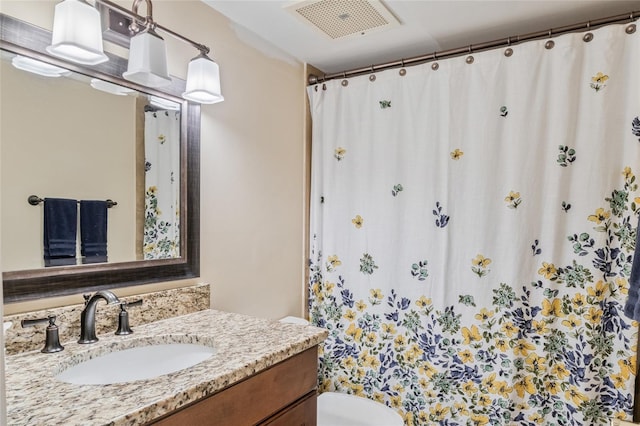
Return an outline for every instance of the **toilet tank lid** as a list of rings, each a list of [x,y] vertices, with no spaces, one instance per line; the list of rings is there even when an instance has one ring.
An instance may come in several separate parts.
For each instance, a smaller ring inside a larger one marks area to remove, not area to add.
[[[292,316],[288,316],[278,320],[283,323],[287,323],[305,325],[309,325],[308,321],[302,318]]]

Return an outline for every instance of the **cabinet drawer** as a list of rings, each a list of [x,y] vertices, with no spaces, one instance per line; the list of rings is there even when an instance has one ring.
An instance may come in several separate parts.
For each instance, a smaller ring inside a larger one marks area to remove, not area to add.
[[[263,426],[317,426],[317,395],[316,391],[313,391],[305,398],[288,409],[261,424]]]
[[[313,347],[271,367],[206,398],[192,404],[152,423],[156,425],[167,426],[201,425],[232,426],[255,425],[267,419],[286,407],[315,390],[317,385],[317,347]]]

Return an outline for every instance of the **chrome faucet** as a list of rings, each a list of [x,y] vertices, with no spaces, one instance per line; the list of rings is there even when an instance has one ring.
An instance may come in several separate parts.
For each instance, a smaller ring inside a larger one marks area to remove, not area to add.
[[[97,341],[96,332],[95,315],[98,301],[101,299],[105,300],[110,305],[119,303],[119,299],[111,292],[106,290],[96,292],[93,296],[88,295],[84,295],[85,301],[85,307],[81,314],[81,326],[79,344],[85,344],[92,343]]]

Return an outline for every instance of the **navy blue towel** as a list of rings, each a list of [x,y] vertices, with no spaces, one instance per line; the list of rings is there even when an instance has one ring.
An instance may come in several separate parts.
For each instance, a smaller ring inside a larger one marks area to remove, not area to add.
[[[90,200],[82,200],[80,203],[80,216],[81,246],[82,262],[86,264],[93,263],[107,262],[107,205],[106,201]]]
[[[76,265],[76,259],[77,217],[77,201],[70,199],[46,198],[44,201],[44,229],[43,236],[44,260],[45,266]]]
[[[636,228],[636,241],[629,283],[628,298],[624,308],[624,312],[626,316],[635,320],[640,320],[640,262],[640,216],[638,228]]]

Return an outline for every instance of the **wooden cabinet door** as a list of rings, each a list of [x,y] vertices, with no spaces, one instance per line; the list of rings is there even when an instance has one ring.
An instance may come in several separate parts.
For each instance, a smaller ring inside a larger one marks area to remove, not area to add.
[[[219,426],[248,426],[255,425],[268,420],[284,409],[311,393],[315,394],[317,386],[317,347],[313,347],[208,397],[176,411],[151,423],[160,426],[212,425]],[[313,409],[313,417],[316,417],[315,400],[306,407]]]

